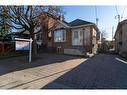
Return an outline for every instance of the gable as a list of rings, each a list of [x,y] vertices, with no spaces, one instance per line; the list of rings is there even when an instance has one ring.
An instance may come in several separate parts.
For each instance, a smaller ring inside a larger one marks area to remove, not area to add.
[[[65,26],[63,24],[59,23],[56,27],[56,29],[65,28]]]
[[[69,26],[63,22],[59,21],[58,22],[58,23],[55,29],[68,28],[69,28]]]

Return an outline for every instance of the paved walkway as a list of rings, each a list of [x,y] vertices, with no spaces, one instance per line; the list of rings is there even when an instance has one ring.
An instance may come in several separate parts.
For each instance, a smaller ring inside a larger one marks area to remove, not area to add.
[[[0,62],[0,75],[1,73],[0,80],[0,89],[39,89],[50,83],[59,77],[66,73],[70,71],[74,68],[76,67],[86,60],[86,59],[78,57],[69,56],[63,55],[45,54],[41,54],[39,59],[31,63],[27,63],[26,60],[28,60],[24,57],[10,58],[12,59],[2,60]]]

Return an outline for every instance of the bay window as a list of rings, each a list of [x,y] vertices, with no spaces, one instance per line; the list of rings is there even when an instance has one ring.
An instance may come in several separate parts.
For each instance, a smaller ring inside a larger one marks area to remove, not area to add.
[[[66,31],[64,30],[57,30],[55,31],[54,32],[54,42],[65,42],[66,40]]]

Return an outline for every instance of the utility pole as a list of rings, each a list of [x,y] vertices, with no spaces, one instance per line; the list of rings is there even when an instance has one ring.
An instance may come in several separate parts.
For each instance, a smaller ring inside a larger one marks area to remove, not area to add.
[[[96,24],[98,27],[98,23],[99,19],[97,13],[97,7],[95,5],[95,10],[96,20]]]
[[[96,24],[98,27],[98,23],[99,19],[97,17],[96,19]]]
[[[117,15],[116,14],[115,19],[118,19],[118,24],[120,22],[123,17],[123,16],[125,9],[124,7],[123,11],[124,12],[120,15],[118,11],[117,6],[115,6],[116,11]]]
[[[113,42],[113,38],[114,30],[114,26],[112,26],[112,40]]]
[[[96,25],[98,28],[98,23],[99,19],[97,13],[98,15],[97,11],[97,7],[95,5],[95,11],[96,21]],[[97,34],[99,38],[100,39],[101,34],[99,30],[97,33],[99,34]]]

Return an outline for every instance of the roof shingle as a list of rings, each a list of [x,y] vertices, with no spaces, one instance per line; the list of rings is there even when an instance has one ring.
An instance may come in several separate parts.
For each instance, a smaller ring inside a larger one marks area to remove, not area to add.
[[[94,23],[86,21],[79,19],[77,19],[67,24],[70,26],[77,26],[90,24],[94,24]]]

